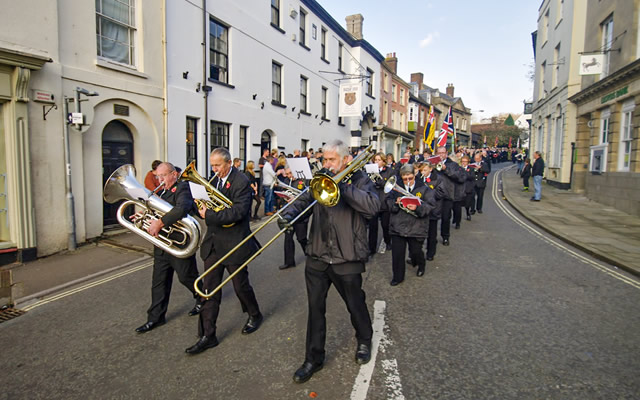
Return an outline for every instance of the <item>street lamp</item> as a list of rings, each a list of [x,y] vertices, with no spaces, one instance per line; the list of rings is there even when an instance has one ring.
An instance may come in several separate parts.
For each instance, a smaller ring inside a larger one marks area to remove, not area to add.
[[[72,189],[70,152],[69,125],[73,123],[79,131],[84,124],[84,118],[81,112],[81,102],[80,95],[91,97],[100,95],[97,92],[78,87],[74,88],[74,98],[64,96],[63,107],[63,115],[64,133],[63,137],[65,156],[66,178],[65,182],[66,186],[66,203],[68,218],[68,249],[72,251],[76,249],[75,215],[74,206],[74,199]],[[71,114],[69,112],[69,101],[74,101],[75,112]]]

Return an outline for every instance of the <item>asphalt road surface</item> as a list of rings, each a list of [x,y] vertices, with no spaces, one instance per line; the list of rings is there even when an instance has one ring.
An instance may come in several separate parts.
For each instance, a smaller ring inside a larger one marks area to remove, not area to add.
[[[261,328],[251,336],[239,333],[246,319],[230,286],[225,288],[218,324],[219,346],[192,357],[183,351],[197,341],[197,317],[186,316],[194,303],[186,289],[175,280],[166,325],[140,336],[133,329],[145,322],[150,298],[151,267],[146,263],[31,304],[28,313],[0,325],[0,399],[100,399],[104,398],[229,399],[546,399],[640,399],[640,282],[635,278],[595,260],[533,228],[507,207],[499,191],[499,173],[493,172],[485,196],[485,213],[462,223],[462,230],[452,230],[451,247],[438,246],[435,262],[428,263],[426,275],[418,278],[410,265],[404,283],[391,288],[391,253],[375,255],[367,265],[363,284],[374,323],[374,360],[361,368],[354,361],[356,342],[345,305],[333,288],[328,297],[327,359],[324,368],[303,385],[292,382],[292,373],[303,363],[306,328],[306,297],[304,281],[304,257],[297,246],[298,267],[281,271],[276,267],[284,262],[282,237],[250,265],[250,277],[265,319]],[[276,226],[266,228],[258,235],[263,244],[276,232]]]

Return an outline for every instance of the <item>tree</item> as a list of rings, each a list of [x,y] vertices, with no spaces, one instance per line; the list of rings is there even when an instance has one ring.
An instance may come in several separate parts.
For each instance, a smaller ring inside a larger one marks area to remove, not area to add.
[[[515,124],[513,117],[509,114],[504,123],[504,125],[509,126],[514,126]]]

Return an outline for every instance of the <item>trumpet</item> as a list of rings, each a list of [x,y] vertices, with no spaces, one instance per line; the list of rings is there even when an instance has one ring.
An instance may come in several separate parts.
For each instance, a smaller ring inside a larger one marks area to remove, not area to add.
[[[396,183],[397,179],[396,176],[392,176],[386,181],[384,188],[384,193],[389,193],[394,190],[400,193],[406,197],[418,198],[412,194],[408,191],[400,186]],[[413,211],[408,209],[401,203],[399,203],[400,208],[406,212],[418,218],[418,215]]]
[[[444,164],[444,162],[442,161],[438,163],[435,168],[437,172],[438,171],[442,171]]]
[[[182,181],[193,182],[204,186],[210,199],[209,200],[199,199],[194,199],[198,209],[203,206],[216,212],[218,212],[226,208],[230,208],[233,203],[210,183],[215,177],[216,175],[209,181],[202,177],[197,171],[195,167],[195,160],[188,165],[178,179]]]
[[[261,225],[226,254],[207,270],[198,277],[194,283],[194,289],[199,295],[205,299],[209,299],[219,291],[243,269],[277,239],[281,235],[288,229],[286,227],[277,232],[275,236],[253,254],[210,293],[205,293],[201,290],[199,281],[214,270],[232,254],[240,248],[266,226],[276,218],[282,219],[281,213],[285,210],[299,198],[310,190],[314,200],[308,206],[293,219],[288,224],[293,225],[296,221],[302,217],[317,203],[321,204],[328,207],[332,207],[338,204],[340,196],[339,184],[344,181],[348,181],[355,172],[363,167],[375,154],[372,144],[359,155],[351,161],[343,171],[333,177],[323,172],[317,172],[307,187],[294,197],[282,208]]]
[[[201,233],[199,224],[194,218],[188,215],[169,227],[163,227],[156,238],[147,232],[152,221],[159,219],[174,207],[154,193],[164,185],[160,184],[152,193],[135,179],[135,169],[134,165],[126,164],[115,170],[104,185],[104,200],[109,203],[114,203],[121,200],[125,200],[118,208],[116,218],[120,224],[173,256],[180,258],[187,258],[194,254],[199,245]],[[124,215],[124,211],[131,205],[144,209],[141,213],[137,214],[130,220]],[[146,198],[135,198],[128,191],[136,191],[145,193]]]

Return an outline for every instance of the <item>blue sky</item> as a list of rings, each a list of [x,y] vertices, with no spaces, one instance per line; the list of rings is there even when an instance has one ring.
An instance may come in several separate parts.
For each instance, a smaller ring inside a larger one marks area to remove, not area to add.
[[[475,119],[505,112],[522,113],[524,100],[532,98],[533,84],[526,77],[529,63],[533,60],[531,33],[537,29],[537,16],[541,0],[380,0],[317,0],[344,28],[346,15],[361,13],[364,17],[363,28],[364,37],[383,55],[394,52],[398,58],[398,75],[408,83],[411,72],[423,72],[425,84],[444,91],[448,83],[454,83],[456,96],[460,96],[467,107],[471,108]]]

